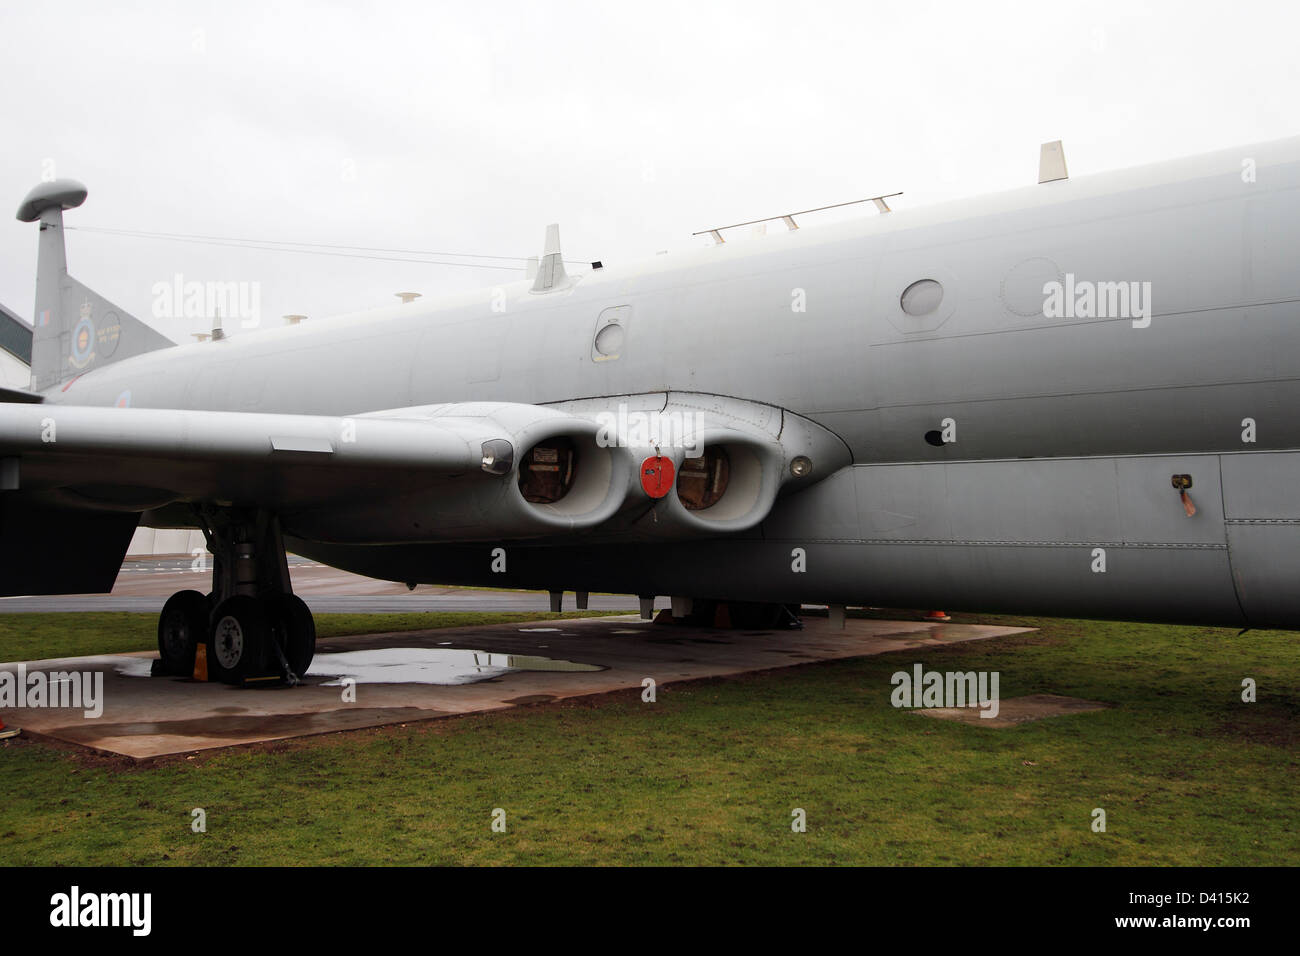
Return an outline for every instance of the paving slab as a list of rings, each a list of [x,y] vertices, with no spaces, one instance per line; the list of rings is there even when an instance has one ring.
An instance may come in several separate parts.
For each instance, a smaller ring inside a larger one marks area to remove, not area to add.
[[[56,671],[103,674],[102,715],[92,718],[74,707],[0,708],[0,720],[29,734],[138,759],[486,711],[622,690],[640,694],[644,677],[665,684],[915,648],[934,647],[1025,632],[1025,628],[850,619],[841,631],[824,618],[808,617],[802,630],[741,631],[652,624],[633,615],[366,635],[320,640],[314,664],[302,686],[243,688],[146,675],[155,653],[138,653],[1,664],[0,671],[23,669],[29,675]]]

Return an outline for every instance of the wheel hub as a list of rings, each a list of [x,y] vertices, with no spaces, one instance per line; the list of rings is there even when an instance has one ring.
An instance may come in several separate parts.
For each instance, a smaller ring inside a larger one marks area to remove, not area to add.
[[[242,629],[237,619],[231,616],[224,616],[218,624],[215,630],[215,638],[213,652],[221,666],[229,670],[234,668],[242,658],[244,647],[244,637]]]

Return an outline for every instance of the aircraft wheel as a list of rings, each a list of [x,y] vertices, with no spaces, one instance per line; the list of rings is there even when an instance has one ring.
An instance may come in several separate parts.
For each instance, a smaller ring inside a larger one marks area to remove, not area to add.
[[[166,603],[160,615],[158,625],[158,648],[164,671],[168,674],[179,676],[189,676],[193,675],[197,643],[206,639],[208,630],[209,603],[205,595],[193,590],[185,590],[173,594]]]
[[[282,594],[270,601],[271,612],[276,622],[278,632],[281,637],[281,644],[290,669],[296,677],[300,678],[307,672],[314,656],[316,635],[313,616],[303,600],[294,594]]]
[[[211,678],[230,684],[239,684],[244,677],[258,675],[263,671],[270,631],[270,620],[262,603],[250,596],[236,595],[221,602],[212,613],[207,652],[207,664]]]

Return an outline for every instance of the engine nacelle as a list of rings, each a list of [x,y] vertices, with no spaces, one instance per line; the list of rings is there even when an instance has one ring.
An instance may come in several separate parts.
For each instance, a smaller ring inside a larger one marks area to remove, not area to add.
[[[657,488],[652,494],[637,480],[628,502],[608,526],[597,530],[598,537],[687,537],[746,531],[765,519],[779,495],[814,483],[852,462],[847,447],[837,436],[817,424],[774,407],[722,397],[662,393],[658,396],[640,396],[567,404],[564,408],[593,416],[603,426],[598,442],[628,457],[639,480],[644,469],[657,469],[666,458],[673,474],[671,489]],[[638,410],[626,409],[635,400]]]
[[[285,516],[294,535],[342,543],[374,543],[533,539],[583,533],[591,540],[704,536],[749,530],[766,518],[779,494],[810,484],[850,463],[848,449],[835,435],[814,423],[771,406],[718,397],[659,393],[541,407],[506,403],[469,403],[406,409],[361,417],[424,421],[465,441],[467,460],[481,452],[481,468],[434,477],[418,487],[376,488],[376,499]],[[640,478],[648,460],[670,464],[673,484],[648,493]]]

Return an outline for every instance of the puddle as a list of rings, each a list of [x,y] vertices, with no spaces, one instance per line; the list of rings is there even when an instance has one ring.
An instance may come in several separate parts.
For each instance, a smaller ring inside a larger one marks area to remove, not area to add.
[[[315,655],[308,676],[330,676],[325,686],[339,686],[344,678],[352,678],[357,684],[406,683],[454,685],[480,681],[519,671],[558,672],[594,672],[606,669],[599,666],[539,656],[493,653],[469,649],[436,647],[432,648],[388,648]]]
[[[113,663],[117,674],[127,677],[151,677],[153,658],[124,658]]]
[[[330,678],[322,682],[324,686],[339,686],[344,678],[351,678],[358,684],[406,683],[451,685],[477,682],[520,671],[557,672],[597,672],[606,667],[538,656],[493,653],[469,649],[439,646],[431,648],[392,648],[316,654],[306,677]],[[124,658],[114,661],[115,672],[122,677],[150,677],[153,660],[149,658]]]

